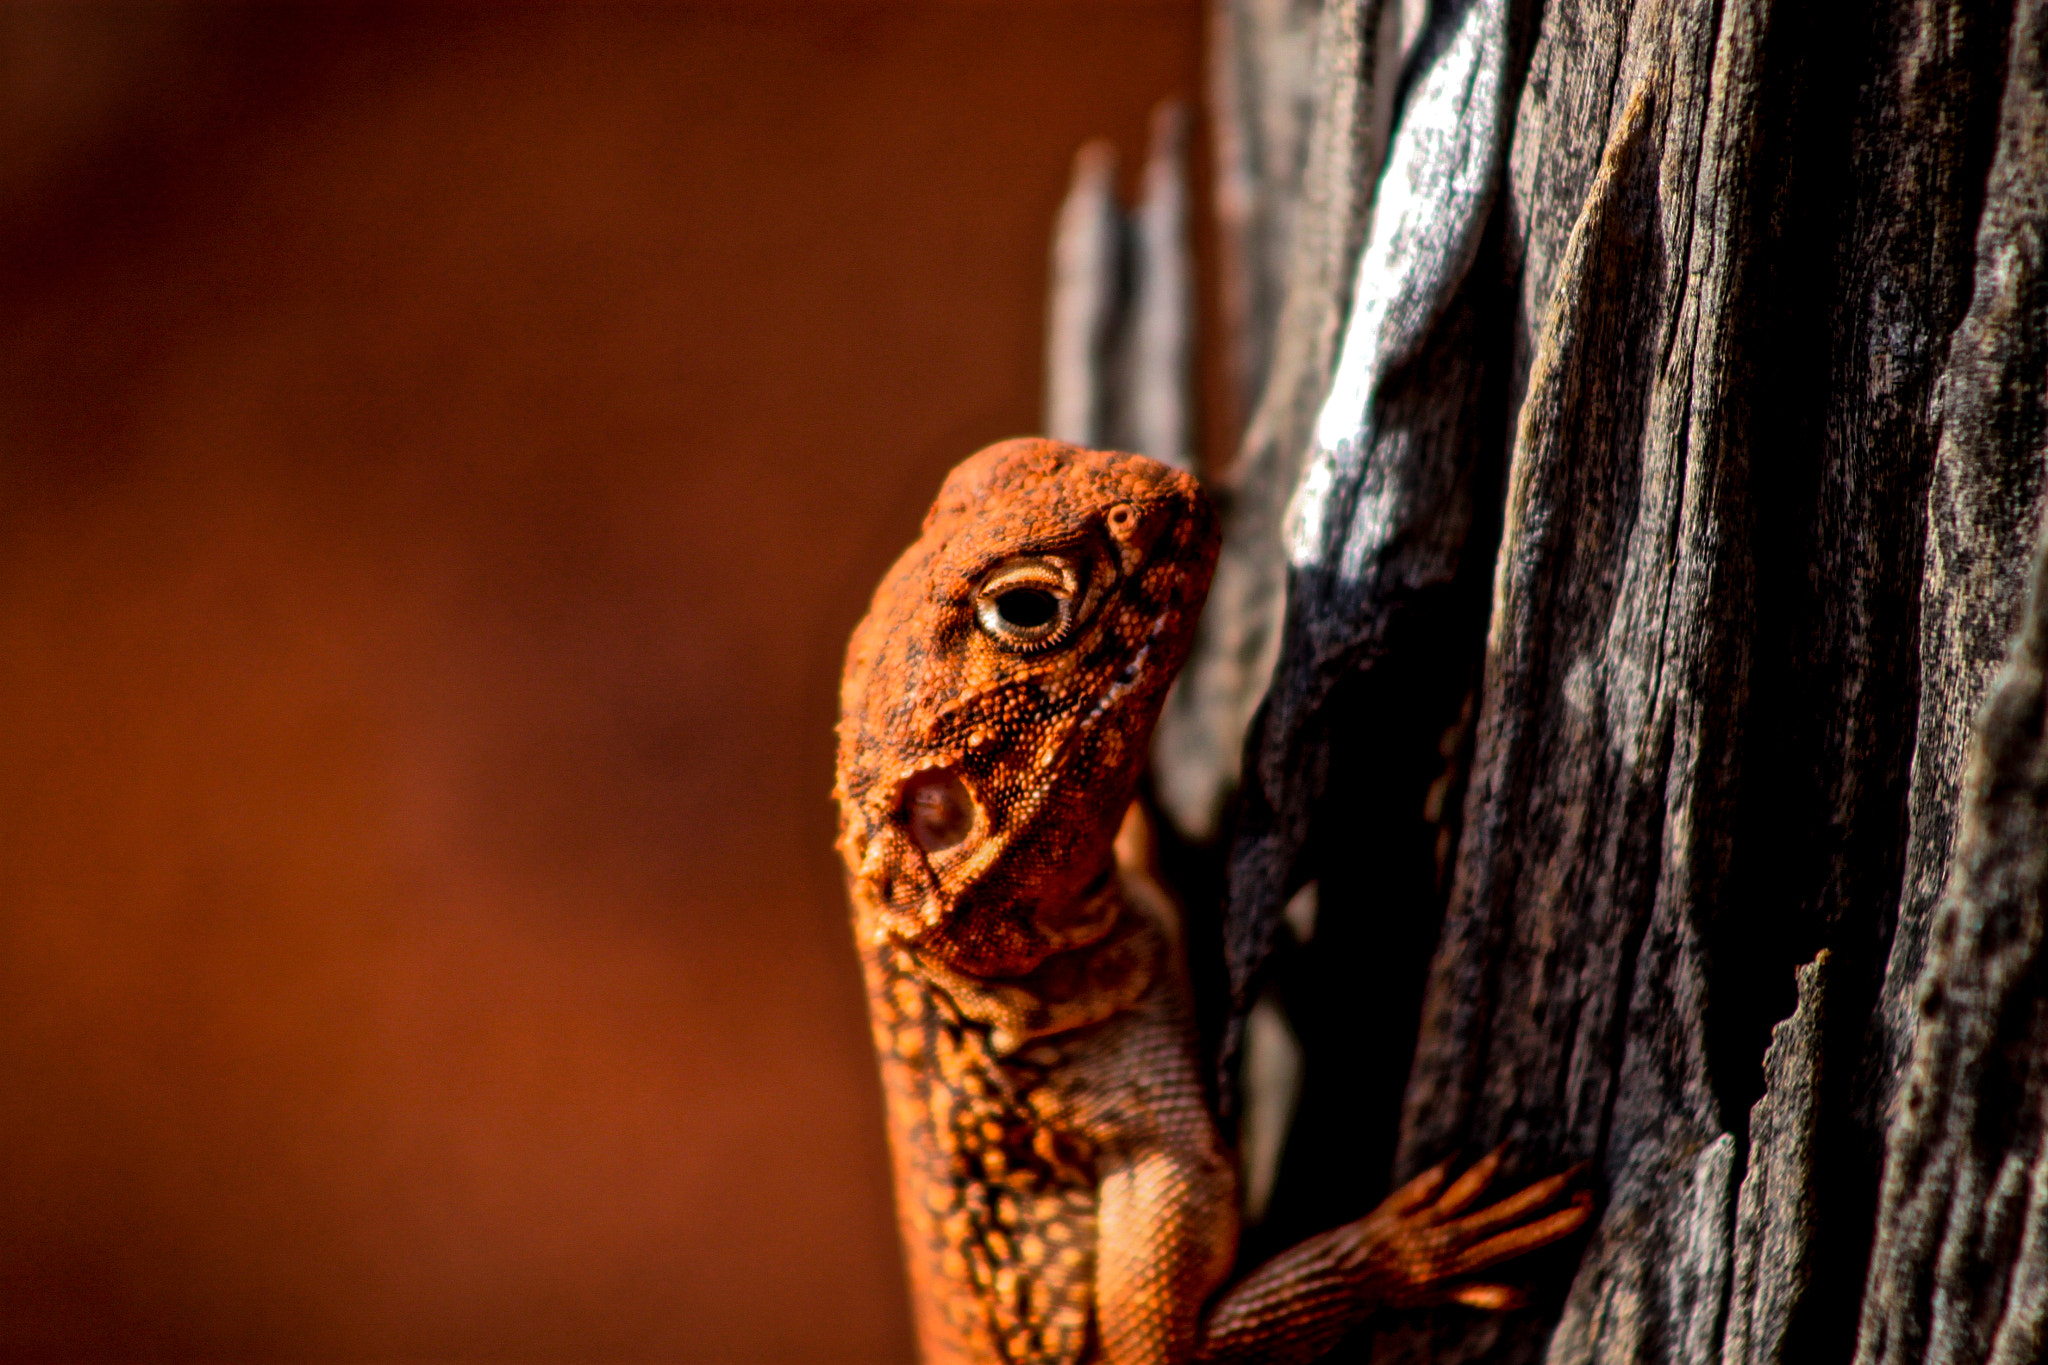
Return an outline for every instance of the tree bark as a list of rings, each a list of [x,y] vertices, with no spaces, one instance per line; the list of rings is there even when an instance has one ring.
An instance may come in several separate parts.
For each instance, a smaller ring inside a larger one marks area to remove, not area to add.
[[[1642,270],[1633,260],[1587,284],[1585,234],[1628,132],[1625,119],[1560,261],[1521,413],[1468,828],[1409,1094],[1404,1165],[1521,1128],[1567,1155],[1598,1155],[1611,1203],[1574,1280],[1546,1359],[1711,1359],[1713,1300],[1732,1254],[1736,1282],[1720,1353],[1726,1360],[1844,1358],[1877,1183],[1874,1141],[1911,1028],[1899,1022],[1925,950],[1929,870],[1945,866],[1961,725],[1982,696],[1987,646],[2008,628],[2046,454],[2025,394],[2039,393],[2044,317],[2023,262],[2047,164],[2042,137],[2019,127],[2041,45],[2023,10],[2009,46],[1995,15],[1936,9],[1877,11],[1847,157],[1849,194],[1833,236],[1790,228],[1786,216],[1823,198],[1829,129],[1801,122],[1827,84],[1810,30],[1729,3],[1711,75],[1698,81],[1671,40],[1659,64],[1673,105],[1706,103],[1703,166],[1720,146],[1734,174],[1695,180],[1690,225],[1672,215],[1686,197],[1666,124],[1656,192],[1662,242],[1690,241],[1693,264],[1640,296],[1616,290]],[[1825,944],[1831,1011],[1796,1031],[1808,1056],[1792,1086],[1767,1059],[1762,1099],[1739,1121],[1776,972]],[[1621,315],[1622,334],[1575,381],[1619,395],[1588,422],[1547,403],[1571,306]],[[1571,529],[1549,627],[1518,635],[1518,578],[1541,541],[1517,534],[1529,522]],[[1700,310],[1720,325],[1657,333],[1656,363],[1627,344],[1627,321],[1679,305],[1725,261],[1738,277]],[[1999,66],[2010,52],[2006,128],[1977,250],[1979,300],[1959,333]],[[1602,704],[1635,783],[1616,779],[1560,719],[1586,701]],[[1672,473],[1656,476],[1672,445],[1656,380],[1691,368],[1693,433]],[[1702,1233],[1720,1215],[1726,1136],[1749,1143],[1733,1241]],[[1651,375],[1642,472],[1602,454],[1631,423],[1626,395]],[[1520,495],[1554,443],[1580,483],[1543,503]],[[1827,303],[1826,371],[1799,364],[1784,338],[1811,337]],[[1811,474],[1785,449],[1787,431],[1820,434]],[[1599,529],[1614,506],[1634,521],[1627,550]],[[1897,1293],[1906,1320],[1943,1320],[1939,1304]],[[1534,1354],[1509,1328],[1474,1354]],[[1675,470],[1706,495],[1667,512]],[[1958,407],[1945,431],[1933,398],[1945,385]],[[1830,283],[1822,296],[1792,284],[1804,270]],[[1536,244],[1524,278],[1550,273]],[[1920,539],[1935,546],[1923,587]],[[1925,639],[1916,680],[1909,644]]]
[[[1286,579],[1282,524],[1308,454],[1311,427],[1330,379],[1392,114],[1390,86],[1414,34],[1400,27],[1405,6],[1393,0],[1328,0],[1313,23],[1284,28],[1258,19],[1270,5],[1258,0],[1225,0],[1215,63],[1238,78],[1220,83],[1220,144],[1229,155],[1221,195],[1229,264],[1224,295],[1244,298],[1246,325],[1257,326],[1274,307],[1272,341],[1257,350],[1256,371],[1245,376],[1260,392],[1238,450],[1215,488],[1222,503],[1225,537],[1200,644],[1162,714],[1153,773],[1162,806],[1183,834],[1200,842],[1214,839],[1237,776],[1243,736],[1278,655]],[[1301,143],[1268,128],[1288,129],[1289,107],[1301,92],[1288,45],[1308,42],[1312,118]],[[1255,145],[1273,154],[1255,170],[1245,166]],[[1300,167],[1271,163],[1299,146]],[[1240,100],[1246,85],[1264,93],[1249,106]],[[1253,195],[1257,210],[1236,202]]]
[[[1442,0],[1406,25],[1366,0],[1322,4],[1313,130],[1304,176],[1240,175],[1231,189],[1263,267],[1244,325],[1270,318],[1260,402],[1227,475],[1226,567],[1156,751],[1156,790],[1183,835],[1220,850],[1185,887],[1196,905],[1218,897],[1231,1010],[1278,1001],[1307,1060],[1272,1204],[1246,1255],[1356,1215],[1421,1165],[1508,1141],[1523,1175],[1585,1160],[1602,1212],[1585,1241],[1532,1261],[1533,1306],[1506,1316],[1445,1313],[1376,1324],[1339,1347],[1339,1359],[1586,1362],[2023,1361],[2048,1353],[2048,966],[2041,957],[2048,868],[2048,547],[2027,609],[2019,602],[2048,462],[2048,0],[1900,0],[1844,12],[1750,0]],[[1287,122],[1250,92],[1300,87],[1250,79],[1220,83],[1225,145]],[[1220,0],[1218,34],[1277,33],[1271,0]],[[1275,307],[1270,225],[1293,216],[1295,245]],[[1312,883],[1315,924],[1283,928],[1283,906]],[[1220,1031],[1228,1098],[1238,1031]],[[1226,70],[1258,70],[1257,53],[1224,52]]]
[[[1952,861],[1953,755],[2007,621],[2017,571],[2012,550],[2036,519],[2042,468],[2048,453],[2048,3],[2023,0],[2015,7],[1997,149],[1976,239],[1975,293],[1948,349],[1943,423],[1930,505],[1919,749],[1916,753],[1907,890],[1879,1014],[1879,1054],[1888,1059],[1910,1044],[1911,1067],[1887,1137],[1884,1179],[1856,1356],[1858,1364],[1985,1361],[2008,1365],[2048,1358],[2048,980],[2041,955],[2048,865],[2048,748],[2044,748],[2044,666],[2048,666],[2048,540],[2036,554],[2032,592],[2021,633],[1977,723]],[[1917,928],[1918,903],[1945,863],[1947,884],[1929,935]]]

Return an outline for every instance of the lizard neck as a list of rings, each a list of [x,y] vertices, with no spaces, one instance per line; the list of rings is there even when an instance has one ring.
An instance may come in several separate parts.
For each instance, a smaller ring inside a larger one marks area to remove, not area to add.
[[[877,950],[896,953],[909,971],[945,994],[966,1020],[988,1028],[990,1048],[999,1056],[1015,1053],[1037,1039],[1100,1023],[1129,1007],[1146,993],[1166,965],[1167,935],[1150,914],[1138,908],[1143,898],[1128,896],[1123,877],[1115,872],[1077,908],[1077,915],[1098,916],[1106,928],[1083,946],[1051,954],[1028,973],[1012,976],[982,976],[963,971],[914,946],[882,936]]]

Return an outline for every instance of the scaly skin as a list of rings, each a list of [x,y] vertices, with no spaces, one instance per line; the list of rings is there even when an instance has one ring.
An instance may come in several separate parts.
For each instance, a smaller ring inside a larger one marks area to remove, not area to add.
[[[1127,814],[1165,691],[1184,661],[1216,558],[1216,518],[1193,479],[1145,458],[1020,439],[982,450],[949,476],[918,540],[890,570],[852,639],[842,690],[838,783],[841,836],[889,1113],[899,1209],[922,1351],[927,1364],[1173,1365],[1200,1360],[1309,1361],[1378,1308],[1450,1303],[1506,1307],[1515,1291],[1464,1277],[1574,1231],[1589,1215],[1584,1195],[1546,1216],[1568,1185],[1561,1175],[1472,1213],[1500,1161],[1491,1155],[1451,1184],[1443,1167],[1423,1175],[1367,1217],[1302,1243],[1222,1292],[1239,1234],[1234,1164],[1203,1098],[1177,914],[1144,867],[1142,819]]]

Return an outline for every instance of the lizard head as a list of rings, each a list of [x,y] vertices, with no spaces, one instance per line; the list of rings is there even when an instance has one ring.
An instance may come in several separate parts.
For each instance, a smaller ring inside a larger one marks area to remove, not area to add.
[[[1133,794],[1167,688],[1187,656],[1218,551],[1216,514],[1192,477],[1144,457],[1023,438],[972,455],[948,476],[917,540],[886,574],[851,641],[841,692],[837,791],[841,814],[840,849],[870,928],[962,972],[985,977],[1027,974],[1051,954],[1086,945],[1108,932],[1115,914],[1111,844]]]

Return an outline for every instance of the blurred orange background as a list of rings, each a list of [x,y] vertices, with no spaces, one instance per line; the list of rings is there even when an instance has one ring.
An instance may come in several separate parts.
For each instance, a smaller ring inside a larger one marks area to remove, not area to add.
[[[832,843],[830,726],[841,641],[948,466],[983,443],[1037,427],[1047,238],[1075,147],[1105,133],[1135,162],[1151,104],[1200,92],[1199,0],[657,6],[26,5],[0,9],[0,1352],[7,1361],[906,1361],[911,1350],[888,1205],[880,1111]]]

